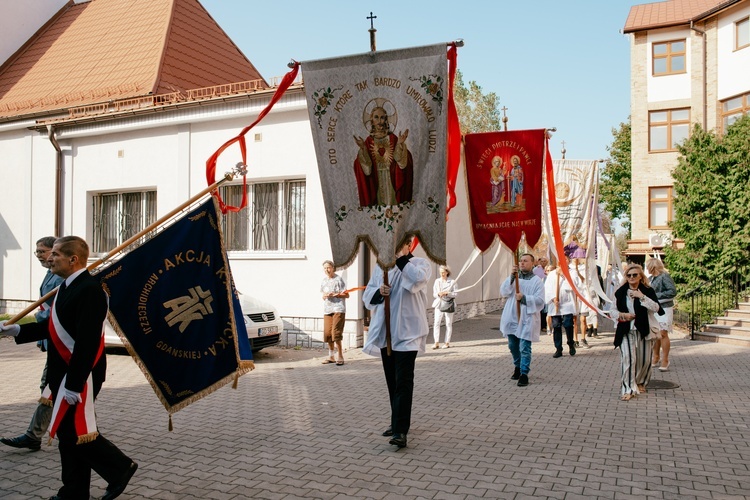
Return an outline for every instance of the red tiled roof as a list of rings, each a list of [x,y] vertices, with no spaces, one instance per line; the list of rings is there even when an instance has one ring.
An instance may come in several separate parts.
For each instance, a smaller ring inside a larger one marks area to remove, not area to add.
[[[696,21],[723,8],[738,2],[742,0],[666,0],[666,1],[633,6],[630,11],[623,31],[627,33],[662,27],[666,27],[687,24],[691,21]]]
[[[167,93],[234,82],[263,79],[255,68],[196,0],[92,0],[86,3],[72,4],[52,24],[41,30],[22,52],[5,64],[0,75],[0,117],[37,113],[112,100]]]

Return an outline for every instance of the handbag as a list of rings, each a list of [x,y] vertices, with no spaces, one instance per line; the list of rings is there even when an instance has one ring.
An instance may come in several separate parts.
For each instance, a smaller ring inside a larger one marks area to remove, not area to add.
[[[438,310],[442,312],[452,313],[455,312],[455,303],[453,298],[447,298],[441,297],[438,306]]]

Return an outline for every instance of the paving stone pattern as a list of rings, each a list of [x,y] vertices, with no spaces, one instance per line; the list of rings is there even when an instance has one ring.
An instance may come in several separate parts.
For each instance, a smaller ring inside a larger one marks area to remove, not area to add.
[[[313,349],[267,349],[257,355],[256,370],[241,378],[236,391],[229,386],[173,415],[174,431],[168,433],[168,416],[132,359],[126,355],[108,355],[108,376],[97,405],[100,430],[141,465],[122,499],[340,499],[599,498],[612,499],[673,498],[746,498],[750,491],[750,351],[745,347],[685,340],[680,333],[672,336],[672,370],[653,377],[677,384],[675,389],[654,389],[628,402],[619,401],[619,352],[612,349],[612,333],[590,340],[592,349],[580,348],[577,355],[553,359],[552,337],[544,335],[535,345],[529,386],[522,388],[509,379],[513,369],[507,346],[498,331],[498,313],[457,322],[451,349],[430,350],[417,360],[413,423],[407,448],[398,450],[380,434],[389,423],[387,392],[379,360],[355,351],[347,351],[345,366],[320,364],[326,353]],[[16,346],[8,339],[0,339],[0,435],[14,436],[24,431],[35,407],[44,356],[33,346]],[[0,446],[0,498],[13,500],[47,498],[59,488],[59,455],[54,444],[34,453]],[[107,485],[95,474],[91,494],[100,497]]]

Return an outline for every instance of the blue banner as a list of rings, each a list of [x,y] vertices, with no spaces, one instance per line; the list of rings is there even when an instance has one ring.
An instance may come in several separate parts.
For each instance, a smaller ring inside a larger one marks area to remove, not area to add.
[[[100,273],[102,285],[110,297],[109,320],[170,414],[183,408],[252,369],[252,354],[241,310],[223,245],[216,207],[211,198]]]

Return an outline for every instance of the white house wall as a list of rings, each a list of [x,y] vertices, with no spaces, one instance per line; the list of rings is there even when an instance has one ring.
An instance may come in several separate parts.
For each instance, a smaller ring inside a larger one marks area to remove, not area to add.
[[[644,47],[646,51],[647,84],[648,102],[657,102],[691,98],[691,92],[690,77],[692,65],[691,58],[691,35],[689,30],[680,29],[678,30],[662,30],[654,32],[649,32],[647,43]],[[654,77],[651,70],[653,57],[652,50],[653,43],[682,39],[686,39],[686,73]]]
[[[56,132],[62,150],[64,174],[63,233],[92,238],[92,196],[102,192],[155,189],[157,193],[157,216],[161,217],[207,186],[205,164],[210,155],[254,120],[267,101],[256,97],[243,101],[204,103],[200,106],[63,127]],[[311,333],[319,340],[323,312],[318,288],[323,277],[322,262],[332,257],[315,154],[305,102],[300,91],[284,97],[261,123],[246,134],[248,173],[248,183],[300,179],[306,181],[306,249],[298,252],[229,252],[229,259],[238,290],[274,304],[290,329]],[[13,313],[37,298],[43,270],[33,257],[33,244],[41,236],[51,234],[54,226],[55,151],[46,135],[21,126],[0,128],[0,155],[4,182],[14,186],[11,196],[0,197],[0,256],[3,260],[0,275],[0,308]],[[499,283],[509,272],[513,256],[505,249],[483,282],[459,295],[457,319],[496,309],[499,305]],[[457,185],[458,204],[448,218],[448,262],[455,278],[474,247],[470,231],[463,167]],[[348,348],[361,339],[364,314],[360,292],[354,292],[347,303]],[[479,257],[458,284],[465,288],[478,280],[493,258],[495,247]],[[369,273],[360,257],[349,268],[339,271],[350,287],[363,286]],[[240,160],[239,148],[234,144],[219,157],[215,177],[219,178]],[[433,279],[438,277],[436,264]]]
[[[735,22],[750,15],[750,5],[723,15],[718,20],[718,100],[724,100],[746,92],[750,89],[750,47],[735,51]]]

